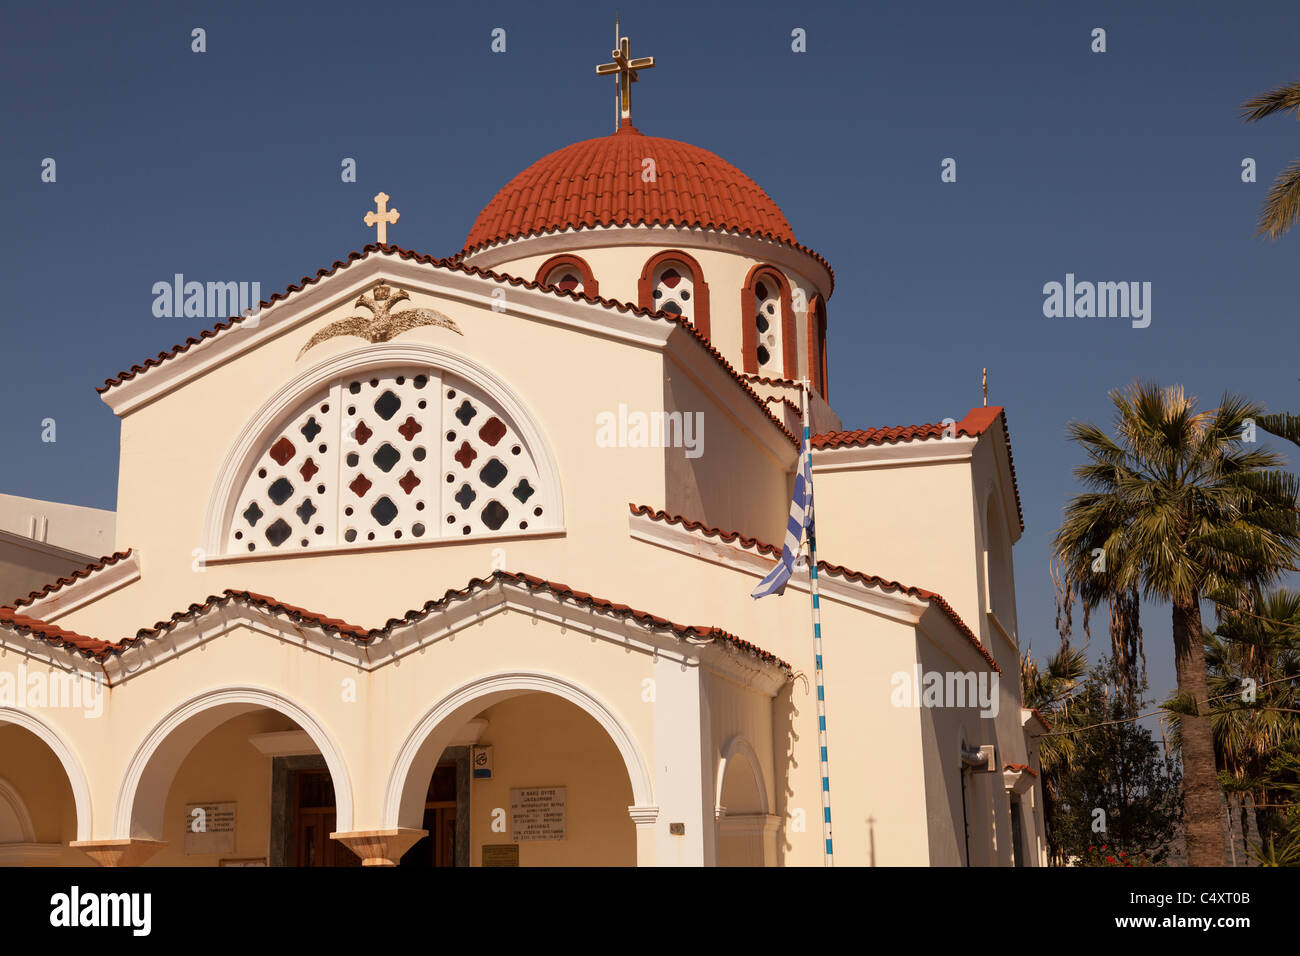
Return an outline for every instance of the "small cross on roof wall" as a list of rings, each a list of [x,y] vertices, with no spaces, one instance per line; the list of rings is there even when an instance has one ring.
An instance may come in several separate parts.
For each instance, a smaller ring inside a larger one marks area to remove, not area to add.
[[[381,192],[373,198],[377,205],[377,211],[371,211],[366,214],[363,221],[366,226],[371,227],[377,226],[377,241],[381,244],[387,244],[387,225],[396,223],[400,217],[400,213],[396,209],[388,210],[387,205],[390,198],[386,193]]]

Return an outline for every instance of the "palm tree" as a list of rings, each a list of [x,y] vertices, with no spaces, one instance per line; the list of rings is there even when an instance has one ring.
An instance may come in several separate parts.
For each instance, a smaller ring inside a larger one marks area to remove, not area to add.
[[[1300,554],[1295,478],[1275,470],[1280,460],[1271,452],[1240,440],[1248,419],[1258,419],[1263,411],[1256,405],[1226,394],[1218,408],[1199,412],[1181,388],[1139,383],[1109,394],[1116,411],[1114,440],[1093,423],[1071,423],[1069,436],[1086,450],[1089,460],[1073,473],[1088,490],[1069,501],[1054,543],[1068,583],[1087,609],[1131,593],[1170,603],[1178,690],[1191,709],[1180,721],[1185,827],[1189,865],[1210,866],[1224,864],[1225,842],[1208,697],[1200,601],[1207,597],[1217,600],[1276,579]]]
[[[1279,175],[1272,186],[1261,215],[1257,235],[1267,235],[1273,239],[1278,238],[1300,219],[1300,160],[1297,160]],[[1244,121],[1253,122],[1277,112],[1294,109],[1300,118],[1300,81],[1281,87],[1246,102],[1242,108]]]
[[[1040,739],[1039,760],[1042,773],[1044,801],[1043,809],[1050,855],[1054,865],[1066,865],[1066,855],[1054,827],[1062,778],[1074,767],[1080,748],[1088,742],[1085,734],[1081,739],[1068,732],[1085,725],[1089,712],[1087,708],[1079,706],[1078,699],[1088,668],[1087,658],[1083,651],[1063,646],[1042,668],[1028,652],[1021,655],[1020,668],[1023,706],[1039,711],[1050,725],[1054,734]]]
[[[1254,597],[1249,607],[1223,608],[1217,632],[1205,636],[1209,691],[1216,700],[1211,717],[1221,777],[1226,789],[1243,798],[1239,804],[1242,832],[1246,833],[1247,812],[1244,797],[1250,794],[1259,835],[1270,838],[1285,831],[1285,814],[1279,812],[1288,795],[1281,785],[1290,779],[1273,771],[1272,763],[1289,746],[1300,744],[1300,592],[1282,589]]]

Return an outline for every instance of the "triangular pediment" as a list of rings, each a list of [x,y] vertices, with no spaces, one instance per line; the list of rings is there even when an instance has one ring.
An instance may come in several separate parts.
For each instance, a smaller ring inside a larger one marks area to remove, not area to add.
[[[358,319],[356,331],[370,335],[337,336],[352,346],[371,341],[397,341],[403,333],[423,327],[440,328],[454,338],[467,309],[486,314],[504,313],[646,345],[662,345],[676,326],[671,322],[650,318],[647,311],[610,300],[566,293],[523,280],[466,266],[455,260],[440,260],[389,247],[372,246],[272,296],[242,316],[234,317],[109,380],[99,390],[104,401],[120,416],[183,386],[186,382],[286,336],[294,336],[294,353],[304,361],[322,354],[329,342],[324,339],[304,348],[330,325]],[[387,314],[377,323],[375,312],[358,303],[368,296],[373,303],[381,285],[406,296],[391,313],[429,313],[407,317],[405,327]]]

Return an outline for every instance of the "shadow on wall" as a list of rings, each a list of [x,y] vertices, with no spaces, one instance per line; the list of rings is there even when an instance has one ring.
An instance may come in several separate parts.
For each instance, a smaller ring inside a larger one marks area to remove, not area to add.
[[[796,686],[806,686],[806,679],[801,678],[794,681],[786,682],[773,701],[773,710],[774,792],[777,805],[772,809],[780,818],[777,839],[777,866],[785,866],[787,854],[793,848],[788,832],[791,810],[789,802],[794,793],[791,783],[792,772],[799,767],[794,751],[799,738],[795,728],[795,720],[800,715],[793,700]]]

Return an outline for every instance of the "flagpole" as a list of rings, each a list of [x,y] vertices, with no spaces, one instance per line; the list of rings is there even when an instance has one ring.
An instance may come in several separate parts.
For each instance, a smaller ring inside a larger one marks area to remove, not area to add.
[[[815,495],[810,502],[811,512],[807,526],[808,560],[815,657],[815,678],[817,701],[819,760],[821,775],[821,791],[823,812],[824,862],[825,867],[833,867],[832,835],[827,732],[826,720],[818,572],[815,539]],[[810,429],[810,381],[806,379],[801,382],[802,401],[803,445],[807,458],[806,465],[807,475],[811,478],[812,471]]]

